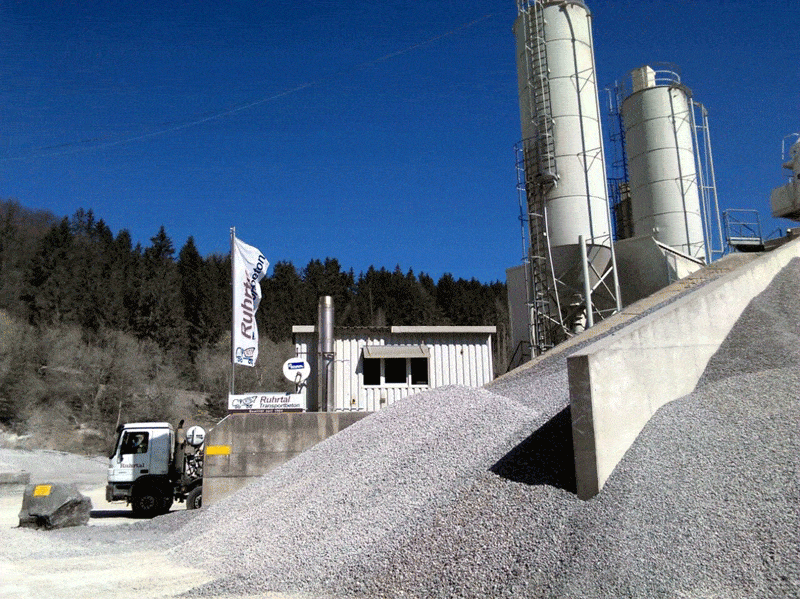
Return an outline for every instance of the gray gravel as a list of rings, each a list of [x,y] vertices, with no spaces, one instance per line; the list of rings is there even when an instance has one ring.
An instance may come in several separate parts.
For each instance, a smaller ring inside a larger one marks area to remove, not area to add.
[[[205,595],[295,590],[320,597],[786,597],[800,596],[799,436],[800,342],[800,263],[796,260],[750,305],[708,367],[695,392],[660,409],[608,481],[601,495],[588,502],[577,501],[564,468],[536,464],[569,464],[568,398],[563,355],[482,390],[448,387],[413,397],[349,428],[190,521],[179,534],[193,539],[198,561],[220,578],[198,591]]]
[[[800,300],[800,260],[795,260],[752,302],[711,361],[694,392],[659,409],[617,467],[599,496],[584,503],[574,495],[565,356],[556,355],[482,389],[445,387],[412,397],[349,427],[213,507],[168,516],[126,527],[126,542],[104,530],[61,532],[38,555],[57,555],[69,549],[100,553],[140,546],[172,547],[166,554],[179,562],[190,558],[217,578],[186,596],[252,595],[281,590],[315,598],[401,597],[594,598],[700,598],[800,597]]]

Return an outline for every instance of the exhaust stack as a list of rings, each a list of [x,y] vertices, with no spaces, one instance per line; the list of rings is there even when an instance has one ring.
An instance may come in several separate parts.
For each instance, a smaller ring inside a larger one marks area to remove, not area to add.
[[[317,328],[318,336],[317,359],[318,392],[317,405],[317,410],[333,412],[335,408],[334,397],[334,304],[331,296],[322,296],[319,301],[318,308],[318,321]]]

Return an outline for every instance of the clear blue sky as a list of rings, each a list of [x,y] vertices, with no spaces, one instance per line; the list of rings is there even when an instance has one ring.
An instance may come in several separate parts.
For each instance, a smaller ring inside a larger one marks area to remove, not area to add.
[[[334,257],[357,273],[371,265],[489,281],[505,279],[505,269],[522,258],[513,147],[520,137],[513,26],[517,6],[513,0],[327,1],[310,2],[169,0],[127,2],[8,0],[0,3],[0,197],[65,216],[90,208],[116,232],[124,228],[145,246],[163,224],[178,251],[191,234],[202,254],[229,252],[229,227],[235,226],[241,239],[260,248],[271,262],[291,261],[300,268],[313,258]],[[769,217],[769,191],[785,182],[780,153],[783,136],[800,130],[800,7],[795,1],[697,0],[587,1],[593,12],[596,60],[601,87],[623,78],[630,69],[655,61],[677,63],[696,100],[708,107],[721,208],[752,208],[760,210],[765,233],[793,223]]]

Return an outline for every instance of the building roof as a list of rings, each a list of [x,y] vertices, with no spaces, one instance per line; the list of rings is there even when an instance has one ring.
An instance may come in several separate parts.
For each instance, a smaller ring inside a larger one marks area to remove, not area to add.
[[[402,326],[380,327],[376,326],[354,327],[335,327],[335,331],[357,331],[361,330],[375,332],[381,332],[395,334],[496,334],[496,326],[463,326],[447,325],[445,326]],[[292,328],[292,333],[316,333],[316,325],[294,325]]]

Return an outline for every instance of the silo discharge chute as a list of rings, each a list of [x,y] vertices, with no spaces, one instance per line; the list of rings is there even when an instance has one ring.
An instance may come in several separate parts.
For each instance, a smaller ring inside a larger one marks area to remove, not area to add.
[[[517,146],[517,166],[530,318],[530,341],[535,353],[539,354],[567,338],[574,332],[619,309],[619,293],[611,231],[602,136],[593,49],[590,12],[583,2],[576,0],[518,0],[518,15],[514,25],[516,41],[520,110],[523,139]]]

